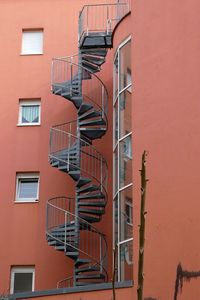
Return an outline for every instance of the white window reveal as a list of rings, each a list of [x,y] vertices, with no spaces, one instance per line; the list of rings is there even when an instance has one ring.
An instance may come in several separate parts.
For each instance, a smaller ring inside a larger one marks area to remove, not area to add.
[[[21,292],[25,292],[34,291],[35,272],[35,268],[34,267],[30,267],[22,266],[20,267],[13,267],[12,266],[11,271],[10,292],[11,294]]]
[[[37,173],[33,173],[31,174],[17,174],[16,191],[16,197],[15,201],[18,202],[33,202],[38,201],[39,197],[39,174]]]
[[[21,54],[24,55],[30,55],[39,54],[43,54],[43,29],[39,29],[27,30],[25,28],[22,32],[22,45]]]
[[[40,125],[41,106],[41,101],[38,99],[33,99],[31,100],[20,100],[19,105],[19,116],[18,125]]]

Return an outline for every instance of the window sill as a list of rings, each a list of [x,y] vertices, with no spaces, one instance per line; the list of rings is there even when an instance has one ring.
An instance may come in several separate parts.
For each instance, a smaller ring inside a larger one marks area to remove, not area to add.
[[[21,53],[20,56],[40,56],[45,54],[43,53],[33,53],[27,54],[29,53],[25,54],[27,53]]]
[[[18,127],[22,127],[35,126],[40,126],[41,124],[42,123],[37,123],[33,124],[29,123],[23,124],[24,123],[20,124],[21,123],[17,124]]]
[[[39,203],[39,200],[37,199],[35,200],[29,200],[31,201],[25,200],[27,201],[23,200],[25,201],[19,200],[15,200],[14,203],[17,204],[21,204],[25,203],[23,204],[33,203],[31,204],[35,203]]]

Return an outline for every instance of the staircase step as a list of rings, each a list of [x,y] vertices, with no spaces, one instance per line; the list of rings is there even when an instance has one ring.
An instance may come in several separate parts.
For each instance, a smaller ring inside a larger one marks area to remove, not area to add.
[[[76,198],[78,198],[78,200],[85,199],[104,199],[105,197],[106,196],[102,193],[95,194],[87,193],[89,194],[80,195]]]
[[[76,260],[79,254],[79,252],[70,252],[68,251],[64,254],[67,254],[65,255],[75,260],[75,258]]]
[[[69,224],[71,225],[66,225],[66,228],[63,224],[63,226],[59,228],[60,227],[51,230],[51,233],[52,235],[58,233],[63,232],[63,234],[65,230],[69,232],[74,232],[76,228],[74,224]]]
[[[92,214],[97,215],[101,215],[105,213],[105,210],[103,209],[97,209],[83,208],[79,208],[79,212],[81,213]]]
[[[105,207],[106,206],[105,202],[80,202],[78,203],[79,207],[82,206],[88,206],[91,207],[89,206],[98,207]]]
[[[51,162],[50,163],[52,167],[57,167],[59,165],[59,161],[57,160],[54,160]]]
[[[67,173],[76,181],[78,181],[80,177],[80,170],[78,171],[71,171]]]
[[[75,268],[75,273],[77,274],[83,272],[89,272],[100,271],[100,266],[96,265],[97,266],[89,266],[85,267]]]
[[[81,49],[81,53],[83,54],[87,54],[100,56],[105,57],[107,53],[108,50],[106,48],[102,49],[104,48],[98,48],[100,49],[96,48],[97,49],[92,48],[91,49],[87,48],[85,49]]]
[[[61,245],[59,246],[55,246],[55,249],[59,251],[64,251],[65,249],[65,245]]]
[[[82,49],[85,48],[106,48],[104,47],[112,48],[112,43],[111,36],[106,34],[104,33],[106,32],[100,33],[101,32],[96,33],[96,32],[94,33],[88,33],[90,34],[86,36],[82,43],[81,47]]]
[[[105,277],[105,275],[103,274],[91,274],[85,275],[87,274],[83,275],[76,275],[76,279],[104,279]]]
[[[99,129],[91,128],[80,128],[81,134],[85,135],[88,138],[92,140],[100,138],[106,133],[106,129],[104,128],[97,128]]]
[[[99,222],[101,218],[99,217],[90,216],[83,214],[81,214],[80,212],[79,217],[90,223]]]
[[[93,110],[91,111],[90,109],[90,111],[83,114],[80,114],[78,117],[79,120],[83,120],[91,118],[98,117],[102,116],[102,112]]]
[[[93,109],[93,105],[92,105],[88,103],[82,103],[82,104],[79,109],[78,112],[78,114],[82,114],[91,109],[92,107]]]
[[[96,282],[92,281],[94,282],[76,282],[76,286],[88,286],[100,283],[103,283],[101,282]]]
[[[83,67],[86,68],[93,73],[98,72],[100,71],[100,67],[89,62],[85,61],[83,61],[82,64]]]
[[[82,258],[78,258],[76,262],[75,263],[76,268],[77,267],[82,265],[90,263],[92,261],[90,259]]]
[[[78,190],[79,193],[83,193],[91,191],[96,191],[100,189],[100,187],[96,185],[92,184],[86,187],[80,188]]]
[[[78,181],[76,186],[79,188],[91,182],[91,179],[82,177],[80,177],[79,181]]]
[[[95,120],[82,121],[84,122],[81,121],[80,124],[79,122],[80,126],[93,126],[100,125],[104,125],[107,123],[103,120],[105,119],[97,119]]]
[[[104,57],[97,55],[93,55],[88,53],[86,54],[82,54],[82,60],[94,63],[95,64],[102,65],[105,61],[105,57],[103,56]]]

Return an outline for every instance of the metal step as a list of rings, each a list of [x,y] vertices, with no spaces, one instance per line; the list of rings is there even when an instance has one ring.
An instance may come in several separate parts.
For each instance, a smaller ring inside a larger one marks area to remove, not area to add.
[[[82,114],[86,112],[87,111],[88,111],[93,108],[93,105],[92,105],[88,103],[82,103],[82,104],[79,109],[78,112],[78,114]]]
[[[99,129],[91,128],[80,128],[81,134],[85,135],[88,138],[92,140],[100,138],[106,133],[106,129],[104,128],[97,128]]]
[[[91,262],[91,260],[86,258],[78,258],[76,262],[75,261],[75,266],[78,267],[82,265],[83,265],[87,264]]]
[[[71,171],[67,173],[76,181],[78,181],[80,177],[80,170],[78,171]]]
[[[93,126],[104,125],[107,123],[103,120],[105,119],[95,119],[97,120],[92,120],[84,121],[79,123],[80,126]]]
[[[99,186],[92,184],[86,187],[81,188],[76,191],[79,193],[83,193],[91,191],[95,191],[100,190],[100,186]]]
[[[90,33],[86,36],[84,37],[82,42],[80,46],[81,49],[86,48],[112,48],[112,42],[111,35],[104,33],[106,32],[100,33],[96,33],[96,32],[94,33]]]
[[[102,49],[104,48],[98,48],[100,49],[96,48],[97,49],[92,48],[91,49],[87,48],[85,49],[81,49],[81,53],[83,54],[87,54],[100,56],[105,57],[107,53],[108,50],[106,48]]]
[[[79,252],[70,252],[68,251],[65,253],[66,255],[67,256],[73,259],[73,260],[77,259],[77,258],[79,254]]]
[[[79,208],[81,206],[88,206],[91,207],[89,206],[96,207],[104,207],[107,205],[103,202],[80,202],[80,200],[78,204]]]
[[[92,281],[94,282],[76,282],[76,286],[86,286],[87,285],[88,286],[100,283],[103,283],[101,282],[97,282],[99,283]],[[103,280],[103,282],[104,282],[104,281]]]
[[[85,267],[75,268],[75,273],[77,274],[83,272],[89,272],[100,271],[100,266],[95,265],[97,266],[89,266]]]
[[[91,182],[92,180],[88,178],[80,177],[79,181],[78,181],[76,186],[79,188]]]
[[[89,275],[86,274],[84,275],[76,275],[76,279],[104,279],[105,277],[105,275],[103,274],[87,274]]]
[[[83,208],[79,208],[79,212],[81,213],[92,214],[97,215],[101,215],[105,213],[105,210],[103,209],[97,209]]]
[[[83,114],[80,114],[78,117],[78,119],[82,121],[83,120],[92,118],[97,117],[98,117],[102,116],[102,112],[93,110],[91,112],[91,110]]]
[[[82,64],[83,67],[88,69],[89,70],[93,73],[95,72],[95,73],[100,71],[100,67],[99,66],[86,61],[83,61]]]
[[[101,199],[105,198],[105,195],[102,193],[95,194],[87,193],[89,194],[78,195],[77,199],[79,200],[84,199]]]
[[[92,55],[87,53],[88,54],[82,54],[82,59],[83,61],[87,61],[95,64],[102,65],[105,61],[105,57],[103,56],[104,57],[96,55]]]
[[[99,222],[101,219],[101,217],[88,216],[89,215],[81,214],[80,212],[79,217],[90,223]]]

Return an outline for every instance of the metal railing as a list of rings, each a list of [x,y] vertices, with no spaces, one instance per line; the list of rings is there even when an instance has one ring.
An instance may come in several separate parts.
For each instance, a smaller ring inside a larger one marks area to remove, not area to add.
[[[83,96],[84,102],[91,102],[94,107],[96,111],[101,111],[103,117],[107,123],[108,96],[107,89],[99,77],[89,71],[87,68],[82,66],[80,63],[78,54],[68,57],[54,58],[52,61],[52,80],[51,82],[52,88],[56,85],[64,89],[68,88],[69,93],[71,97],[78,95]],[[78,88],[76,85],[76,90],[74,90],[74,86],[78,81]]]
[[[105,279],[107,282],[107,245],[106,240],[103,234],[96,228],[88,222],[72,213],[73,209],[70,206],[71,202],[75,199],[64,197],[51,198],[47,203],[46,233],[48,237],[50,237],[55,240],[60,244],[64,246],[65,252],[69,251],[69,246],[72,251],[77,251],[79,254],[79,258],[90,258],[91,260],[90,266],[98,266],[101,273],[105,275]],[[70,226],[74,226],[78,224],[80,230],[77,236],[71,235],[69,234]],[[64,238],[60,236],[59,231],[56,236],[56,230],[62,229],[64,234]],[[75,241],[76,237],[79,240],[77,244]],[[63,208],[67,204],[67,208]],[[65,279],[66,282],[71,283]],[[67,209],[70,209],[69,212]]]
[[[57,282],[57,288],[65,288],[74,286],[74,277],[72,276],[65,278]]]
[[[116,25],[117,25],[124,16],[130,12],[131,7],[130,3],[132,2],[129,0],[125,0],[117,3],[107,4],[85,5],[81,11],[79,17],[79,42],[81,42],[82,38],[92,32],[92,33],[96,32],[107,34],[111,34]]]
[[[74,167],[80,171],[82,176],[86,176],[93,179],[94,182],[99,186],[101,191],[105,194],[105,198],[107,199],[107,192],[106,194],[107,186],[107,177],[108,171],[107,162],[96,148],[89,143],[82,139],[76,136],[77,121],[75,119],[74,121],[62,124],[55,126],[50,129],[50,136],[49,159],[55,159],[64,164],[67,168]],[[80,159],[78,164],[76,164],[74,156],[72,162],[71,159],[70,151],[76,150],[76,149],[81,143],[80,153],[77,153],[77,159]]]

